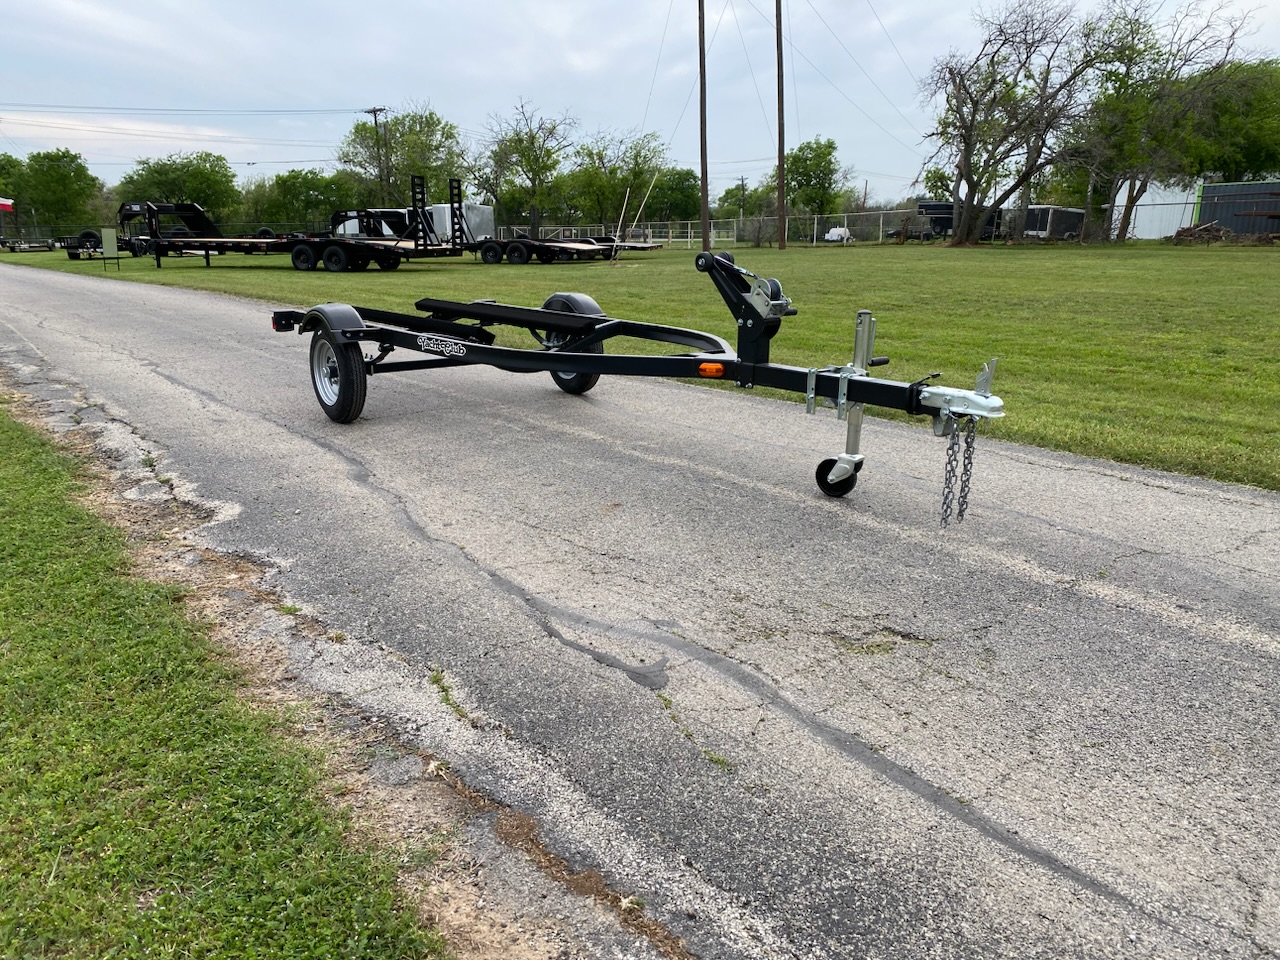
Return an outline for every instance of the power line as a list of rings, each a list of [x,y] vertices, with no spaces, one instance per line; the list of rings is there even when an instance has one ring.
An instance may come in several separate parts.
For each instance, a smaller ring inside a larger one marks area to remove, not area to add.
[[[806,2],[815,15],[844,51],[849,58],[858,68],[881,96],[909,126],[915,127],[915,122],[909,119],[897,106],[879,86],[871,75],[861,64],[836,33],[822,16],[820,12],[814,7],[812,0],[806,0]],[[895,52],[898,50],[895,45]],[[890,42],[892,45],[892,40],[890,37]],[[899,57],[901,60],[901,55],[899,52]],[[883,30],[883,24],[881,26]]]
[[[225,134],[178,131],[167,129],[150,130],[122,127],[114,127],[69,123],[9,116],[0,116],[0,123],[109,135],[116,138],[167,139],[281,146],[321,146],[333,148],[333,140],[303,140],[247,137]]]
[[[899,50],[870,0],[866,0],[867,5],[871,10],[887,39],[905,68],[915,84],[919,87],[920,81],[915,76],[908,63]]]
[[[359,114],[364,110],[357,108],[299,109],[248,109],[244,110],[216,108],[167,108],[133,107],[7,102],[0,102],[0,108],[32,110],[38,112],[76,112],[90,114],[204,115],[227,116],[298,116]]]

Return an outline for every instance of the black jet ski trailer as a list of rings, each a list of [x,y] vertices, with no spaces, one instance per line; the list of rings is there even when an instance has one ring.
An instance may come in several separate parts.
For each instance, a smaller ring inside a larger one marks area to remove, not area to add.
[[[932,417],[935,435],[949,437],[943,499],[943,523],[963,519],[967,503],[977,421],[1004,416],[1002,400],[990,392],[995,361],[985,364],[973,391],[933,384],[939,373],[909,383],[873,378],[867,372],[890,361],[873,355],[876,321],[870,311],[858,311],[851,363],[811,369],[769,362],[770,343],[785,317],[798,313],[776,279],[764,279],[736,265],[731,254],[702,252],[695,259],[696,269],[709,276],[737,322],[737,349],[713,333],[608,317],[591,297],[580,293],[555,293],[537,309],[482,300],[465,303],[423,297],[415,303],[422,316],[329,302],[304,311],[280,310],[271,315],[274,331],[311,333],[310,370],[316,396],[327,417],[342,424],[356,420],[364,409],[368,375],[466,365],[487,365],[513,372],[548,372],[560,390],[579,395],[593,388],[602,375],[732,380],[739,388],[767,387],[804,394],[811,414],[820,398],[831,402],[847,425],[845,452],[819,462],[814,478],[825,495],[842,498],[852,490],[865,461],[859,445],[866,404]],[[692,352],[658,355],[605,355],[604,343],[614,337],[632,337],[685,348]],[[539,345],[528,349],[496,345],[490,326],[524,327]],[[392,359],[398,349],[426,355],[424,359]],[[959,470],[961,435],[964,439],[963,470]]]

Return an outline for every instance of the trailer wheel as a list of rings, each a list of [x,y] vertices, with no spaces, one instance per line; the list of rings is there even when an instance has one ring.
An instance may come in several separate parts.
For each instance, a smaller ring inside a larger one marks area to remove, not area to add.
[[[314,269],[315,265],[315,253],[310,247],[304,244],[299,244],[292,249],[291,256],[292,265],[295,269],[301,271],[309,271]]]
[[[536,255],[539,262],[545,264],[555,263],[557,259],[557,253],[553,250],[540,250]]]
[[[353,271],[366,271],[371,262],[369,257],[359,256],[349,259],[348,268]]]
[[[542,304],[542,309],[561,311],[585,315],[603,315],[602,311],[593,299],[583,294],[554,294]],[[551,370],[552,381],[564,392],[576,395],[584,394],[594,387],[600,379],[599,373],[576,373]],[[548,348],[573,345],[568,335],[561,331],[535,331],[535,336]],[[604,354],[603,343],[597,342],[582,348],[579,352],[593,354]]]
[[[858,463],[854,472],[847,477],[833,483],[828,480],[828,476],[838,461],[834,458],[829,458],[820,462],[815,473],[815,479],[821,491],[829,497],[838,498],[844,497],[854,489],[857,479],[857,473],[861,470],[862,462]]]
[[[310,363],[313,386],[320,405],[330,419],[339,423],[354,422],[361,414],[367,396],[367,374],[361,349],[358,343],[340,342],[338,335],[327,329],[314,331],[310,349]]]
[[[507,261],[511,264],[516,265],[522,265],[528,263],[530,258],[530,251],[528,246],[520,242],[513,242],[508,246],[506,254]]]
[[[331,272],[344,272],[348,267],[348,257],[346,251],[339,246],[333,245],[328,247],[323,251],[322,258],[325,269]]]
[[[398,269],[401,263],[400,259],[397,255],[396,257],[385,257],[377,259],[377,264],[380,269],[389,271]]]
[[[489,242],[484,244],[480,249],[480,257],[483,263],[491,265],[500,263],[503,256],[502,248],[498,244],[493,242]]]

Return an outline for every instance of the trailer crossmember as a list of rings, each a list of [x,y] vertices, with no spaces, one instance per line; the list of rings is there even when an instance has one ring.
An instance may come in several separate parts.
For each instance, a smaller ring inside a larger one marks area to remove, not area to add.
[[[888,358],[873,356],[876,321],[869,311],[858,311],[852,360],[847,365],[810,368],[771,363],[768,349],[784,318],[798,313],[776,279],[764,279],[737,266],[730,254],[699,253],[694,263],[698,271],[708,274],[734,317],[738,332],[737,347],[706,331],[608,317],[591,297],[580,293],[555,293],[539,309],[480,300],[467,303],[427,298],[415,302],[421,316],[331,302],[304,311],[280,310],[271,315],[275,331],[311,333],[310,368],[316,396],[327,417],[346,424],[361,416],[367,393],[367,378],[373,374],[482,364],[511,372],[548,372],[562,391],[581,395],[596,385],[601,375],[730,380],[743,389],[763,386],[803,394],[810,414],[820,398],[830,401],[847,425],[845,452],[819,463],[814,479],[827,496],[843,497],[853,489],[865,459],[859,447],[864,406],[871,405],[932,417],[935,435],[951,437],[962,423],[1004,416],[1002,400],[990,392],[995,361],[984,366],[973,391],[933,385],[935,375],[909,383],[870,377],[868,369],[888,363]],[[662,355],[604,354],[604,343],[618,337],[645,340],[686,350]],[[530,349],[499,345],[489,327],[520,327],[531,333],[539,346]],[[972,429],[968,429],[966,468],[958,519],[963,519],[972,457]],[[426,356],[420,359],[393,358],[399,349]]]

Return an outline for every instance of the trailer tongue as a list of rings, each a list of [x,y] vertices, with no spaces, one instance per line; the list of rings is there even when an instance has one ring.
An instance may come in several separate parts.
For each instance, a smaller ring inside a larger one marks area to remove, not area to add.
[[[346,424],[361,416],[370,374],[466,365],[487,365],[514,372],[549,372],[559,389],[580,395],[595,386],[601,375],[731,380],[745,390],[761,385],[806,395],[806,411],[813,414],[819,397],[831,402],[847,425],[845,451],[820,462],[814,477],[823,494],[840,498],[852,491],[866,459],[859,448],[866,404],[932,417],[935,435],[949,437],[943,500],[943,523],[964,518],[969,494],[977,421],[1004,416],[1003,401],[990,392],[995,360],[984,366],[973,391],[933,385],[937,374],[909,383],[872,378],[867,371],[890,361],[873,355],[876,321],[869,311],[858,311],[852,360],[847,365],[808,368],[771,363],[770,344],[785,317],[797,313],[776,279],[763,279],[736,265],[731,255],[702,253],[695,260],[696,269],[708,275],[734,317],[738,332],[736,351],[721,337],[695,330],[608,317],[591,297],[577,293],[555,293],[538,309],[477,300],[469,303],[423,298],[415,304],[424,317],[338,303],[319,304],[307,311],[283,310],[272,313],[274,330],[311,332],[310,369],[316,396],[327,417]],[[691,350],[660,356],[604,354],[604,343],[614,337],[633,337]],[[539,346],[527,349],[495,345],[492,325],[528,329]],[[424,359],[392,359],[398,349],[425,355]],[[962,434],[965,447],[961,471],[959,447]]]

